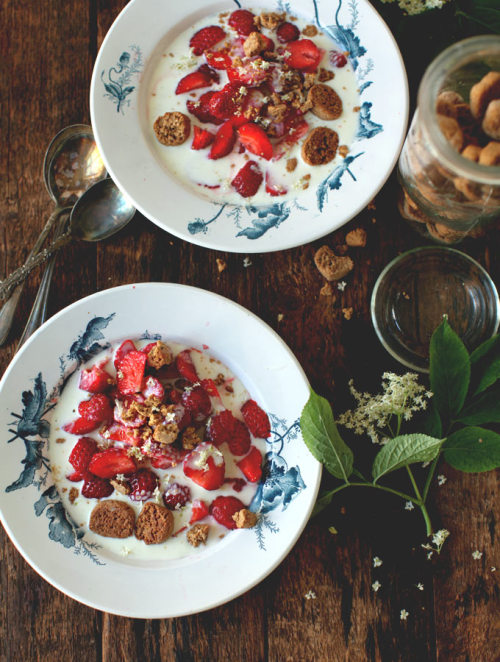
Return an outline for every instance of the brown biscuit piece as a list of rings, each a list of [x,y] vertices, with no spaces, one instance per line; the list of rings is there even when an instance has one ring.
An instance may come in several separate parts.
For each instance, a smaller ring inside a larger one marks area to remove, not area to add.
[[[336,132],[326,127],[316,127],[308,135],[303,144],[301,152],[303,160],[309,165],[313,166],[318,165],[322,165],[330,162],[335,158],[338,146],[339,138]]]
[[[464,142],[464,138],[462,130],[456,119],[442,115],[437,116],[439,126],[443,134],[453,148],[458,151],[462,150]]]
[[[100,501],[93,509],[90,516],[89,527],[91,531],[105,537],[120,538],[126,538],[133,534],[135,522],[135,513],[132,507],[123,501],[110,499],[108,500]]]
[[[472,145],[470,144],[465,147],[461,153],[461,155],[469,160],[473,161],[478,162],[482,148],[477,145]]]
[[[357,228],[347,233],[346,238],[346,245],[353,247],[362,247],[366,246],[367,236],[366,231],[361,228]]]
[[[338,118],[342,113],[342,102],[340,98],[333,88],[327,85],[319,83],[312,86],[308,92],[307,101],[311,104],[311,112],[321,119],[326,120],[333,120]]]
[[[135,528],[135,535],[137,539],[144,541],[146,545],[162,543],[171,536],[174,526],[174,518],[172,512],[166,508],[150,501],[145,503],[137,520]]]
[[[205,544],[208,537],[209,531],[209,525],[205,524],[198,523],[193,526],[186,534],[187,539],[190,545],[197,547],[201,544]]]
[[[491,138],[495,140],[500,140],[500,98],[491,101],[488,105],[483,119],[482,126],[483,131]]]
[[[492,141],[482,149],[480,154],[479,161],[480,165],[486,165],[491,166],[500,165],[500,142]]]
[[[496,99],[500,99],[500,72],[491,71],[487,74],[477,83],[470,89],[470,105],[473,116],[478,119],[482,118],[490,101]]]
[[[160,143],[167,146],[175,146],[183,144],[189,136],[191,127],[191,123],[189,117],[180,112],[167,112],[163,115],[158,117],[155,121],[153,127],[157,138]]]
[[[338,280],[344,277],[353,269],[354,265],[352,259],[346,256],[337,257],[329,246],[323,245],[315,254],[314,259],[316,266],[322,275],[329,281]]]
[[[252,57],[261,53],[266,50],[267,40],[260,32],[254,31],[247,37],[243,45],[244,52],[247,57]]]
[[[257,514],[245,508],[235,513],[232,518],[235,522],[237,528],[252,528],[257,522],[258,518]]]
[[[436,110],[437,114],[455,118],[457,117],[457,113],[456,106],[465,103],[463,99],[458,93],[451,91],[444,91],[439,94],[436,101]]]

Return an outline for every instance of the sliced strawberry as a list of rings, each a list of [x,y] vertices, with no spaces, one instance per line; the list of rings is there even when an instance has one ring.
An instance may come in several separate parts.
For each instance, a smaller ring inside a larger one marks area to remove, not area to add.
[[[347,59],[343,52],[332,50],[329,53],[329,59],[332,65],[338,68],[343,68],[347,63]]]
[[[104,361],[93,366],[89,369],[82,370],[80,374],[79,385],[79,389],[92,393],[102,393],[109,389],[114,383],[113,377],[106,371],[103,368],[107,361]]]
[[[275,47],[275,45],[272,39],[264,35],[262,35],[265,40],[264,51],[266,52],[270,52],[274,51]]]
[[[83,476],[83,475],[88,469],[89,464],[93,456],[98,450],[98,446],[96,441],[89,437],[81,437],[74,446],[69,457],[69,462],[77,472]]]
[[[146,399],[153,396],[163,401],[165,394],[165,390],[159,379],[153,376],[146,376],[143,380],[141,388],[142,393]]]
[[[302,39],[292,42],[287,45],[285,53],[285,62],[289,67],[300,70],[307,73],[314,73],[318,67],[323,55],[323,51],[318,48],[314,42],[309,39]]]
[[[146,501],[152,497],[159,483],[157,475],[149,469],[143,468],[130,475],[129,482],[131,489],[129,498],[134,501]]]
[[[243,459],[237,462],[237,465],[245,476],[250,482],[258,482],[262,476],[262,456],[259,450],[254,446],[250,446],[250,452]]]
[[[248,161],[239,171],[232,181],[231,186],[243,197],[250,197],[256,194],[263,180],[263,175],[256,162],[252,161]]]
[[[65,431],[71,434],[78,435],[84,435],[89,433],[96,429],[101,424],[97,421],[90,421],[83,417],[79,417],[74,421],[70,423],[63,425],[62,428]]]
[[[88,468],[91,473],[102,478],[111,478],[119,474],[128,474],[133,473],[136,469],[135,461],[130,457],[124,449],[112,447],[105,450],[94,455],[91,460]]]
[[[154,442],[150,442],[143,450],[144,454],[150,457],[152,466],[159,469],[167,469],[179,465],[184,459],[187,456],[188,452],[184,450],[180,450],[172,446],[162,446]]]
[[[137,411],[135,413],[134,418],[130,418],[128,415],[124,417],[125,412],[128,410],[132,401],[128,402],[124,401],[116,400],[115,410],[113,411],[114,421],[119,424],[129,428],[138,428],[146,424],[146,418]]]
[[[237,129],[242,126],[248,123],[249,122],[248,118],[244,115],[240,114],[237,114],[230,118],[229,120],[235,129]]]
[[[218,496],[212,503],[210,507],[210,513],[218,523],[229,529],[236,529],[236,524],[232,517],[239,511],[245,508],[245,505],[237,498],[233,496]]]
[[[235,422],[231,437],[228,442],[229,449],[233,455],[241,456],[246,454],[250,448],[251,442],[250,435],[247,428],[244,423],[235,418]]]
[[[274,197],[281,196],[287,194],[288,190],[287,188],[272,181],[272,178],[268,171],[266,172],[265,179],[265,189],[267,193]]]
[[[221,126],[217,132],[216,136],[209,153],[208,158],[214,160],[222,158],[230,153],[234,146],[236,139],[236,134],[230,120]]]
[[[114,423],[107,427],[104,427],[101,431],[102,438],[124,443],[130,446],[139,446],[142,441],[138,429],[118,423]]]
[[[176,360],[176,364],[179,374],[187,380],[192,383],[198,382],[199,380],[194,364],[191,357],[191,350],[183,350],[177,355]]]
[[[242,9],[239,9],[232,12],[228,20],[228,24],[240,35],[247,36],[252,32],[258,30],[254,21],[255,15],[250,11]]]
[[[269,418],[265,411],[254,401],[254,400],[250,399],[245,402],[241,408],[241,412],[248,428],[255,437],[267,438],[271,435]]]
[[[125,355],[131,351],[136,349],[135,344],[130,340],[126,340],[116,349],[114,357],[114,364],[116,369],[118,370],[119,366]]]
[[[221,397],[215,383],[212,379],[201,379],[201,384],[204,389],[208,394],[209,396],[217,399],[221,402]]]
[[[225,409],[215,415],[211,418],[207,427],[207,435],[211,442],[217,446],[219,446],[223,443],[229,443],[234,428],[236,420],[231,411],[227,409]]]
[[[194,54],[198,56],[202,54],[206,50],[210,49],[226,37],[226,34],[220,26],[212,25],[201,29],[192,36],[188,45],[192,48]]]
[[[184,460],[183,465],[184,474],[194,482],[207,490],[214,490],[220,488],[224,481],[225,465],[224,458],[221,452],[213,445],[202,441]]]
[[[258,59],[249,61],[237,67],[231,67],[227,69],[228,79],[234,84],[242,84],[251,87],[257,87],[272,75],[274,67],[270,67],[268,63],[258,66],[253,62],[264,62]]]
[[[157,344],[157,342],[156,341],[148,344],[139,351],[141,351],[147,355]]]
[[[110,402],[107,396],[103,394],[93,394],[90,399],[79,403],[78,407],[78,411],[81,417],[84,418],[90,422],[102,423],[103,422],[112,420],[112,412]]]
[[[238,128],[239,139],[248,151],[267,160],[271,159],[273,155],[273,147],[268,137],[263,129],[255,123],[250,122]]]
[[[244,108],[245,104],[245,94],[241,91],[242,86],[238,83],[230,82],[225,85],[221,90],[214,93],[209,102],[209,109],[211,114],[219,119],[226,120],[234,116],[240,110]]]
[[[210,398],[203,386],[200,385],[184,391],[182,395],[182,403],[184,406],[190,413],[195,423],[201,423],[209,416],[212,409]]]
[[[186,103],[187,110],[197,118],[201,123],[212,123],[217,125],[222,124],[223,120],[216,117],[211,113],[209,105],[210,101],[215,93],[214,91],[207,91],[196,101],[188,100]]]
[[[117,374],[117,385],[119,392],[125,395],[139,392],[141,389],[147,358],[146,354],[136,350],[132,350],[125,355],[120,364]]]
[[[232,66],[232,60],[228,53],[222,50],[220,51],[205,51],[205,57],[208,65],[218,70],[226,70]]]
[[[79,482],[84,479],[85,476],[77,471],[75,471],[65,477],[72,482]]]
[[[181,403],[182,399],[181,393],[177,390],[173,388],[168,391],[167,396],[168,401],[173,404],[177,404]]]
[[[190,149],[196,150],[200,150],[205,148],[212,144],[216,135],[207,130],[201,128],[197,126],[193,126],[194,132],[192,144]]]
[[[163,495],[163,500],[166,507],[171,510],[178,510],[185,506],[191,499],[191,489],[186,485],[182,485],[175,482],[168,485]]]
[[[199,69],[188,74],[180,80],[176,88],[175,93],[177,95],[187,93],[193,91],[193,90],[211,86],[213,82],[219,82],[219,76],[216,71],[207,65],[205,64],[199,67]]]
[[[289,22],[284,22],[276,29],[277,38],[280,43],[287,43],[298,40],[300,35],[300,32],[297,26]]]
[[[94,498],[99,499],[108,497],[113,493],[114,489],[111,485],[108,480],[88,474],[87,473],[84,484],[81,490],[81,494],[86,498]]]
[[[209,513],[209,508],[203,500],[199,499],[194,499],[192,503],[191,516],[190,521],[189,519],[189,524],[192,524],[205,518]]]

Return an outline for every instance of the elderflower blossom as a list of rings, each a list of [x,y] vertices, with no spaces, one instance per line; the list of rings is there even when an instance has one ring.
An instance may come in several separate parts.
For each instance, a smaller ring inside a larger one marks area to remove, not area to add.
[[[425,549],[428,550],[427,558],[430,559],[434,552],[440,553],[443,545],[446,540],[451,533],[445,529],[441,529],[432,535],[432,543],[428,543],[420,545]]]
[[[400,612],[400,620],[405,621],[406,621],[409,615],[409,613],[406,609],[402,609]]]
[[[380,444],[387,441],[387,436],[380,438],[379,431],[390,425],[390,419],[394,415],[405,421],[410,420],[414,413],[426,409],[428,399],[433,396],[423,385],[418,384],[418,375],[414,373],[406,373],[402,375],[387,372],[382,375],[382,393],[375,395],[360,392],[355,389],[352,379],[349,383],[351,393],[357,402],[356,409],[347,411],[338,417],[338,422],[359,435],[366,433],[374,443]]]
[[[403,11],[409,15],[415,15],[431,9],[441,9],[448,0],[398,0],[398,5]],[[380,0],[384,3],[391,3],[397,0]]]

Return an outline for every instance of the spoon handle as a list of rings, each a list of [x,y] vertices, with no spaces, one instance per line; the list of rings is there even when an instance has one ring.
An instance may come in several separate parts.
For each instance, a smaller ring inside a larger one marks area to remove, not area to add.
[[[17,351],[36,330],[43,324],[47,317],[47,305],[50,288],[55,262],[55,255],[52,255],[46,264],[39,288],[29,317],[26,325],[17,347]],[[55,231],[54,239],[59,238],[64,232],[68,219],[66,214],[61,214]]]
[[[15,313],[24,285],[24,278],[16,282],[14,282],[10,289],[6,289],[7,293],[0,298],[7,299],[9,295],[10,297],[0,310],[0,346],[4,344],[7,338],[14,319]],[[37,239],[27,259],[28,261],[36,255],[45,241],[49,233],[59,216],[61,209],[57,208],[49,218]],[[10,277],[3,281],[1,287],[9,280]]]

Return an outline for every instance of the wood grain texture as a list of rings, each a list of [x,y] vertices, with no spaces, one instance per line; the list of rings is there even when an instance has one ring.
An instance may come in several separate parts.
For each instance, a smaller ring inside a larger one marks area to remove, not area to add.
[[[500,517],[498,475],[465,475],[444,467],[446,485],[432,484],[431,507],[434,523],[452,531],[441,556],[428,561],[422,547],[424,530],[420,515],[392,497],[353,489],[339,494],[328,512],[309,524],[292,552],[266,580],[243,596],[222,607],[190,617],[166,620],[134,620],[100,613],[71,600],[45,582],[25,562],[2,530],[0,534],[0,659],[10,662],[55,659],[115,662],[143,660],[173,662],[341,662],[495,662],[500,659],[500,546],[497,522]],[[139,214],[120,234],[95,246],[77,242],[58,255],[50,305],[52,313],[90,293],[125,283],[154,281],[183,283],[209,289],[249,308],[277,331],[297,356],[314,388],[329,398],[338,413],[348,406],[347,382],[352,376],[363,390],[377,389],[383,370],[401,370],[378,343],[370,323],[369,300],[377,275],[388,261],[404,250],[425,243],[398,217],[394,175],[376,198],[376,209],[366,209],[344,228],[312,244],[275,254],[251,255],[251,266],[244,268],[243,256],[212,251],[188,244],[160,230]],[[52,206],[41,179],[43,153],[54,133],[70,123],[89,121],[88,92],[92,67],[98,47],[126,0],[45,0],[41,2],[4,0],[0,17],[0,56],[2,63],[0,121],[4,149],[0,150],[0,271],[5,275],[24,260]],[[347,230],[362,226],[368,232],[368,247],[350,250],[356,265],[343,292],[334,288],[332,296],[319,295],[324,281],[313,264],[314,251],[320,246],[342,247]],[[465,242],[461,247],[487,267],[496,282],[500,283],[500,232],[492,231],[487,241]],[[12,358],[41,275],[37,271],[27,284],[8,345],[0,350],[0,369],[4,369]],[[354,446],[361,459],[372,451],[359,439]],[[217,272],[216,257],[227,260],[226,271]],[[353,318],[346,320],[342,309],[353,307]],[[373,568],[373,556],[383,559],[382,567]],[[476,548],[484,553],[478,562],[471,557]],[[400,621],[401,608],[409,611],[408,621]],[[382,585],[376,594],[371,587],[376,580]],[[327,527],[334,526],[339,533],[331,535]],[[316,599],[304,597],[313,590]]]

